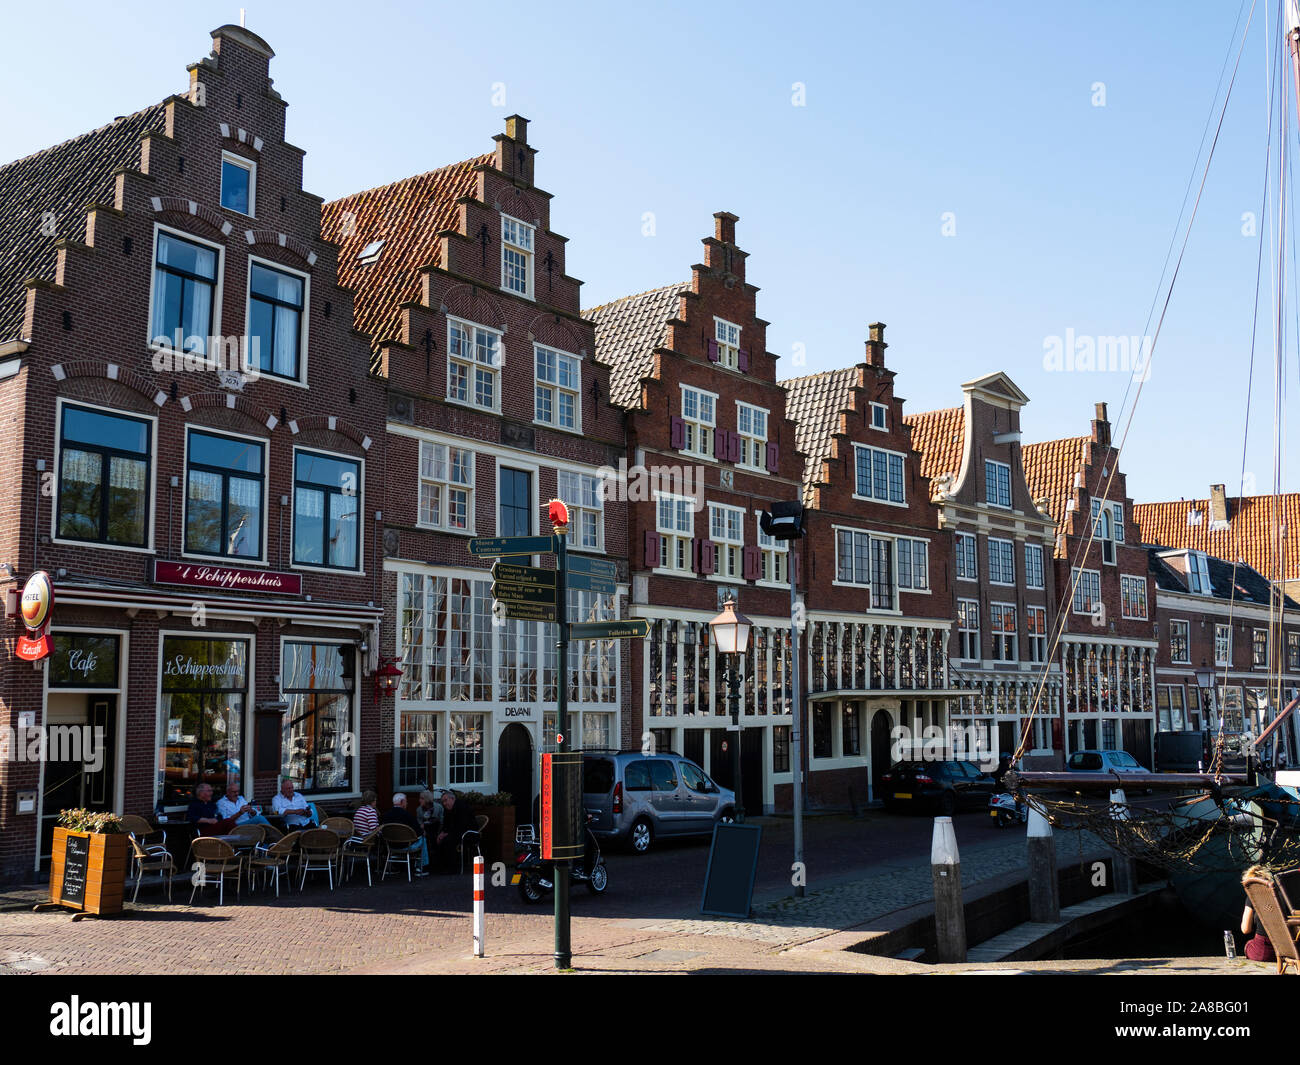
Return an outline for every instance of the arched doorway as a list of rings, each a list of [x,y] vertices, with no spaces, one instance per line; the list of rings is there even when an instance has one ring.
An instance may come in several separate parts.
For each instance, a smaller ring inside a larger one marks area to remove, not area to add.
[[[515,807],[517,824],[527,824],[531,822],[533,790],[533,747],[531,735],[526,727],[516,722],[505,726],[499,739],[497,764],[498,772],[498,790],[512,794]]]
[[[871,794],[871,799],[880,800],[882,792],[882,778],[889,770],[891,763],[891,740],[892,718],[887,710],[879,709],[872,718],[870,734]]]

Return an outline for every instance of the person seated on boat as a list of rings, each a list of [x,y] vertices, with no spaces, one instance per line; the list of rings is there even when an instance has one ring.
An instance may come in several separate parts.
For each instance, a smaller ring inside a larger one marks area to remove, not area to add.
[[[1272,946],[1266,935],[1261,932],[1257,925],[1253,909],[1248,903],[1244,908],[1241,924],[1241,931],[1244,935],[1253,936],[1245,943],[1245,956],[1253,961],[1270,962],[1276,961],[1276,956]],[[1272,872],[1266,866],[1256,865],[1247,870],[1243,878],[1260,877],[1272,880]]]

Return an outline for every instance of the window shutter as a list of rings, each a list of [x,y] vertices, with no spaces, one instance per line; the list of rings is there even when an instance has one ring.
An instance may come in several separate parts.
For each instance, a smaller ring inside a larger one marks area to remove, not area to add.
[[[659,568],[661,561],[661,535],[657,532],[647,530],[644,535],[644,566],[650,569]]]
[[[779,469],[779,445],[774,442],[769,442],[766,447],[766,467],[769,472],[773,474],[777,474]]]
[[[716,428],[714,434],[714,457],[720,461],[726,461],[728,456],[728,432],[720,428]]]
[[[701,545],[702,541],[698,538],[691,539],[691,568],[693,572],[697,573],[701,572]]]
[[[746,373],[749,369],[749,352],[743,348],[738,351],[738,370]]]
[[[738,432],[728,432],[727,437],[727,460],[731,462],[739,462],[741,457],[740,450],[741,441]]]
[[[672,417],[670,423],[670,445],[673,449],[680,450],[684,448],[685,444],[685,427],[683,419],[679,417]]]
[[[756,544],[743,548],[743,576],[745,580],[759,580],[761,573],[761,550]]]
[[[704,574],[712,574],[717,572],[717,546],[712,540],[701,540],[702,556],[700,572]]]
[[[708,341],[708,361],[717,363],[719,360],[718,341],[714,338]]]

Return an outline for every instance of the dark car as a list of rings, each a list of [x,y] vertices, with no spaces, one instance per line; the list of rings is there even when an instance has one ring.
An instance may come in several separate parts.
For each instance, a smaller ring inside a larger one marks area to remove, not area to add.
[[[990,798],[995,791],[994,778],[968,761],[908,761],[896,763],[882,778],[881,793],[886,810],[920,809],[935,810],[944,815],[949,815],[958,810],[971,808],[986,809]]]

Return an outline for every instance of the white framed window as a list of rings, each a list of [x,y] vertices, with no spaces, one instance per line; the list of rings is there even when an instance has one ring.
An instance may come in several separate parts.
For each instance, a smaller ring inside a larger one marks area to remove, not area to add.
[[[559,470],[557,476],[558,495],[568,506],[570,513],[569,542],[570,546],[599,552],[603,547],[603,503],[600,478],[571,471]]]
[[[447,399],[492,411],[498,410],[500,401],[500,370],[503,364],[501,333],[470,322],[448,318],[448,356]]]
[[[928,541],[920,539],[897,538],[896,545],[898,588],[916,591],[928,591],[930,587],[928,573]]]
[[[741,327],[737,325],[715,317],[715,341],[719,364],[731,369],[738,369]]]
[[[755,469],[766,471],[766,451],[768,436],[768,422],[769,412],[765,409],[737,401],[737,425],[740,438],[740,464]]]
[[[1190,623],[1185,620],[1170,620],[1170,653],[1171,661],[1177,663],[1190,663],[1190,644],[1189,635]]]
[[[1047,616],[1045,607],[1029,606],[1026,611],[1028,641],[1031,661],[1041,663],[1047,661]]]
[[[1086,570],[1076,568],[1072,570],[1073,600],[1073,612],[1081,614],[1092,614],[1096,605],[1100,603],[1100,572],[1095,570]]]
[[[718,546],[716,575],[737,580],[743,578],[744,509],[718,504],[709,504],[710,524],[710,538]]]
[[[905,462],[902,454],[855,443],[855,497],[897,505],[905,505]]]
[[[978,580],[977,541],[975,534],[957,533],[955,537],[956,569],[956,575],[958,579],[969,580]]]
[[[1010,508],[1011,504],[1010,479],[1010,468],[1008,464],[992,460],[985,460],[986,502],[996,506]]]
[[[882,431],[888,431],[888,406],[877,402],[870,402],[870,422],[871,428]]]
[[[1044,551],[1041,545],[1026,544],[1025,551],[1026,587],[1032,589],[1042,589],[1044,585]]]
[[[661,537],[661,566],[666,569],[687,572],[691,571],[691,542],[694,532],[694,498],[661,494],[656,496],[656,528]]]
[[[535,418],[537,422],[573,432],[581,431],[581,380],[580,361],[577,356],[535,344]]]
[[[473,530],[474,507],[475,457],[471,450],[423,441],[420,446],[419,497],[419,513],[418,522],[421,526],[451,531],[468,532]]]
[[[716,394],[682,385],[682,419],[684,427],[684,451],[697,456],[712,459],[716,424]]]
[[[1287,649],[1287,669],[1292,672],[1300,671],[1300,632],[1289,632],[1286,639]]]
[[[360,459],[295,447],[292,539],[293,547],[293,565],[358,571],[362,569],[363,547],[362,495],[364,484],[364,469]]]
[[[1204,553],[1196,551],[1188,551],[1186,555],[1188,583],[1189,590],[1194,594],[1209,596],[1213,594],[1213,590],[1209,575],[1207,558]]]
[[[837,582],[870,588],[869,610],[895,610],[896,583],[893,556],[895,539],[877,536],[858,530],[838,528],[836,532],[837,557],[836,562]]]
[[[251,217],[255,215],[256,175],[257,165],[255,161],[229,152],[223,152],[222,159],[220,203],[223,208]]]
[[[758,526],[757,539],[761,554],[760,583],[788,584],[789,579],[788,562],[789,556],[788,541],[778,540],[766,534]]]
[[[582,746],[587,749],[611,749],[612,745],[613,725],[613,714],[606,712],[583,711],[582,716]]]
[[[975,660],[980,659],[980,636],[979,601],[970,599],[958,599],[957,604],[957,627],[960,659]]]
[[[208,351],[209,346],[219,332],[223,294],[223,248],[180,231],[156,225],[154,233],[153,266],[150,301],[149,344],[154,347],[169,348],[175,352],[193,352],[212,359],[221,357],[224,353]]]
[[[1117,545],[1124,542],[1123,504],[1104,500],[1092,499],[1091,504],[1091,511],[1094,528],[1094,538],[1101,543],[1104,564],[1115,564],[1117,556],[1116,551]]]
[[[184,550],[186,554],[208,555],[257,560],[264,559],[263,535],[265,515],[266,440],[223,434],[196,426],[186,426],[186,485],[184,511]],[[119,478],[109,480],[116,490],[119,486]]]
[[[1231,626],[1227,624],[1215,624],[1215,662],[1216,666],[1231,664]]]
[[[278,264],[249,257],[246,328],[247,364],[261,373],[305,385],[310,297],[310,275]]]
[[[988,542],[989,572],[989,581],[994,584],[1015,585],[1014,546],[1013,541],[989,538]]]
[[[1266,629],[1254,628],[1252,634],[1252,668],[1259,669],[1267,669],[1269,660],[1269,648],[1268,633]]]
[[[501,217],[502,271],[501,288],[532,300],[533,289],[534,227],[502,213]]]
[[[990,608],[991,614],[992,655],[995,660],[1013,662],[1018,660],[1017,645],[1018,630],[1015,604],[993,603]]]
[[[1121,586],[1122,613],[1124,618],[1131,619],[1146,620],[1148,616],[1147,591],[1147,583],[1144,577],[1121,575]]]

